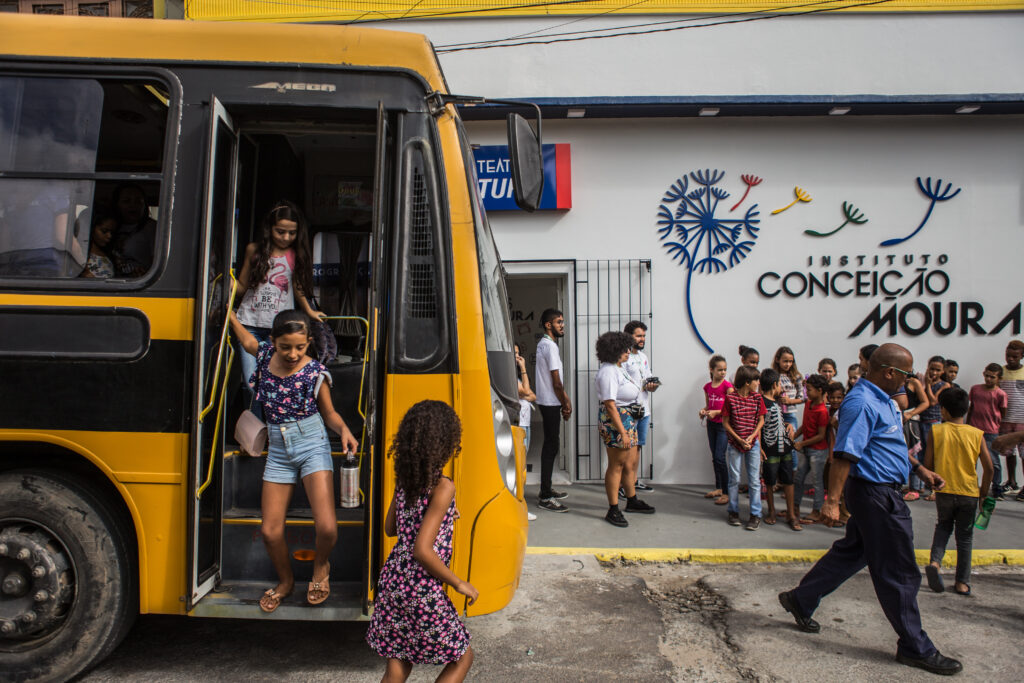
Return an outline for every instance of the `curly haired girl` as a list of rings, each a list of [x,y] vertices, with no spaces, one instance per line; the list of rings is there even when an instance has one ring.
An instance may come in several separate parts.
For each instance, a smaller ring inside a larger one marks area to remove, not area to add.
[[[404,416],[389,451],[395,462],[396,486],[385,522],[385,534],[399,538],[381,573],[367,641],[380,656],[387,658],[384,681],[406,681],[414,664],[445,664],[439,680],[463,681],[472,664],[473,654],[469,636],[444,588],[446,583],[467,598],[467,605],[474,604],[479,591],[451,571],[453,523],[458,518],[453,481],[442,475],[443,468],[461,448],[461,424],[453,409],[441,401],[425,400],[413,405]]]

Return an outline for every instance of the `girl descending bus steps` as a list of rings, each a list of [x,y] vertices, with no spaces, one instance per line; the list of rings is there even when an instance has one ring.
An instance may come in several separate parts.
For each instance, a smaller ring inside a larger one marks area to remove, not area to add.
[[[301,480],[312,509],[316,534],[316,545],[312,579],[307,590],[307,601],[316,606],[329,597],[329,556],[338,535],[333,489],[333,462],[325,424],[340,436],[344,452],[351,453],[358,449],[358,443],[332,404],[329,386],[330,376],[322,364],[306,355],[310,342],[310,322],[301,311],[290,310],[279,313],[273,320],[269,342],[260,341],[241,324],[233,311],[229,315],[231,326],[243,349],[256,358],[256,370],[248,380],[255,388],[257,400],[263,403],[268,430],[268,455],[263,476],[262,503],[262,536],[272,563],[278,575],[279,584],[265,592],[258,605],[265,612],[272,613],[293,590],[294,580],[285,535],[285,518],[296,482]]]
[[[300,210],[290,202],[283,200],[273,206],[262,221],[261,241],[250,243],[246,248],[238,281],[239,291],[243,293],[237,315],[240,322],[260,342],[269,341],[271,328],[276,315],[283,311],[298,308],[314,319],[321,319],[325,314],[314,311],[306,297],[313,292],[313,273],[310,243],[306,221]],[[248,379],[256,367],[256,358],[243,350],[241,361],[243,377]],[[251,399],[252,386],[246,382],[247,393]],[[257,406],[253,410],[259,417],[261,409]]]
[[[390,450],[395,463],[396,486],[384,526],[387,536],[398,536],[398,540],[382,570],[370,625],[366,638],[370,646],[388,661],[382,681],[390,683],[406,681],[414,664],[445,664],[438,681],[463,682],[474,660],[470,637],[445,591],[446,583],[473,604],[478,596],[477,589],[450,571],[454,519],[458,518],[453,480],[441,475],[444,466],[461,448],[461,424],[453,409],[441,401],[426,400],[413,405],[402,419]]]

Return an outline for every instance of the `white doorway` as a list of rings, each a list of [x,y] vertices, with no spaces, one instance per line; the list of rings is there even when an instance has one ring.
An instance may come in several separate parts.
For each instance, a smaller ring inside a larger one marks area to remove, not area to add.
[[[562,422],[561,443],[552,476],[553,486],[567,485],[576,479],[575,467],[577,411],[587,407],[578,405],[579,392],[576,383],[575,350],[576,346],[575,311],[573,296],[575,277],[575,261],[504,261],[514,340],[520,347],[526,361],[531,387],[535,384],[536,346],[543,334],[539,319],[545,309],[554,308],[562,311],[566,324],[565,336],[559,342],[563,368],[563,382],[573,403],[574,413],[570,420]],[[540,412],[534,409],[531,413],[531,436],[527,459],[527,484],[540,484],[540,455],[543,442],[543,427]]]

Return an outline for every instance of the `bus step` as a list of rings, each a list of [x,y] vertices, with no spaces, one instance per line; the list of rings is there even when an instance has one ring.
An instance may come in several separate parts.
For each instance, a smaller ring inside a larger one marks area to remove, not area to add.
[[[325,602],[314,607],[306,602],[306,582],[297,581],[293,593],[282,601],[280,606],[272,613],[266,613],[261,610],[258,603],[265,591],[274,585],[274,581],[224,581],[205,597],[189,612],[189,616],[249,619],[268,619],[302,621],[352,621],[369,619],[362,612],[361,583],[357,581],[345,582],[331,581],[331,594]]]
[[[223,516],[225,524],[260,524],[262,520],[262,514],[260,508],[233,507],[225,510]],[[356,525],[362,525],[364,521],[364,510],[360,508],[351,509],[347,508],[337,508],[336,513],[339,525],[351,526]],[[293,508],[288,510],[286,524],[309,525],[313,523],[312,511],[308,508]]]

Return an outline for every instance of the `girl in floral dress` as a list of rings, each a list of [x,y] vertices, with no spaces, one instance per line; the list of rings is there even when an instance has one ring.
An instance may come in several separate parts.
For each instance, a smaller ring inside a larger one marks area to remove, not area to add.
[[[451,571],[453,522],[457,517],[454,482],[441,474],[443,468],[455,453],[461,450],[461,423],[452,408],[443,402],[429,400],[416,403],[404,416],[389,451],[395,462],[396,486],[385,522],[385,534],[399,538],[381,573],[367,640],[371,647],[387,661],[383,682],[402,682],[408,678],[414,664],[445,664],[438,681],[463,681],[473,661],[470,637],[445,591],[445,583],[468,598],[467,605],[475,603],[479,591]]]

